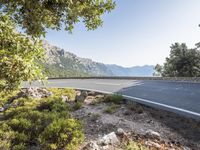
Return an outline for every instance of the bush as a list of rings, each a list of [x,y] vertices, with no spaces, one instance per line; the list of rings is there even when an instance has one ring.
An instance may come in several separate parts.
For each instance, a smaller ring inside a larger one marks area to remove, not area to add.
[[[115,112],[118,107],[119,109],[119,105],[117,105],[113,103],[105,109],[105,112],[111,114]]]
[[[83,103],[81,102],[76,102],[73,106],[73,110],[77,110],[82,108],[83,107]]]
[[[33,146],[45,147],[47,149],[55,149],[55,147],[71,147],[77,144],[77,140],[79,144],[82,139],[81,137],[83,136],[81,123],[76,120],[72,119],[69,111],[70,109],[67,103],[62,102],[61,98],[55,98],[51,97],[50,98],[36,99],[27,98],[27,99],[23,98],[16,100],[15,103],[18,101],[24,103],[20,103],[16,108],[9,107],[5,112],[5,119],[0,125],[0,149],[9,149],[18,150],[29,149]],[[46,145],[40,142],[47,141],[51,142],[50,137],[53,137],[53,143]],[[56,127],[55,133],[53,127]],[[55,126],[56,122],[59,124]],[[80,140],[76,139],[80,137]]]
[[[55,98],[56,97],[66,96],[70,99],[75,99],[76,93],[76,91],[72,89],[64,88],[49,88],[48,90],[52,92]]]
[[[111,102],[117,104],[122,104],[123,102],[123,96],[118,94],[115,94],[111,95],[106,95],[104,99],[104,102]]]
[[[83,142],[84,137],[82,131],[81,133],[82,128],[81,124],[77,121],[73,119],[69,119],[65,120],[66,119],[59,119],[61,120],[56,120],[47,126],[40,136],[40,140],[43,148],[48,150],[59,149],[71,150],[75,149],[78,145],[79,143]]]
[[[148,148],[144,146],[139,143],[132,141],[130,142],[126,145],[124,146],[124,150],[148,150]]]

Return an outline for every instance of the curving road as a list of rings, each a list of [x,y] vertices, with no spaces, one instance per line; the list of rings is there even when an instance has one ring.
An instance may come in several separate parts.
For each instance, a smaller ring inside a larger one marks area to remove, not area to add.
[[[192,117],[199,120],[200,118],[200,83],[180,82],[176,81],[150,80],[142,80],[110,79],[56,79],[52,80],[49,80],[48,87],[69,87],[79,89],[85,89],[103,92],[106,93],[119,93],[129,99],[148,105],[161,108],[166,110],[171,111],[188,116]],[[31,86],[43,86],[37,82],[36,82]],[[24,83],[24,87],[30,86],[26,83]]]

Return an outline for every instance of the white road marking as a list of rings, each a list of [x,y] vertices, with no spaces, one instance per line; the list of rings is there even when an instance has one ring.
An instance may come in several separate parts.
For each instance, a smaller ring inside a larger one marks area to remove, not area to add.
[[[141,98],[135,97],[125,95],[121,95],[126,98],[134,101],[134,100],[138,102],[140,101],[143,102],[156,105],[159,106],[160,106],[173,110],[179,111],[183,113],[193,115],[199,117],[200,117],[200,113],[195,112],[180,108],[164,104],[156,102],[154,102],[150,100]],[[93,91],[101,93],[110,94],[114,94],[114,92],[110,92],[98,90],[93,89],[81,88],[72,87],[68,87],[68,88],[72,88],[80,90],[84,90]]]

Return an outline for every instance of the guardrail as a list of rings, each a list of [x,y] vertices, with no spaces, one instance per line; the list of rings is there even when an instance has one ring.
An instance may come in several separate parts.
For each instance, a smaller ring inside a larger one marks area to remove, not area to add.
[[[93,76],[89,77],[63,77],[47,78],[51,80],[52,79],[116,79],[121,80],[119,79],[125,80],[123,79],[130,80],[164,80],[175,81],[196,82],[200,82],[200,77],[135,77],[119,76]]]

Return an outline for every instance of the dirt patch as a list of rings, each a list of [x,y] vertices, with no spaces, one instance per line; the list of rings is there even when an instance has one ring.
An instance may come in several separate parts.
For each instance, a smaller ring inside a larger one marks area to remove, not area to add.
[[[153,147],[157,149],[193,149],[195,150],[200,149],[200,122],[196,121],[192,119],[185,118],[176,114],[165,111],[155,109],[138,104],[132,104],[132,106],[125,104],[118,105],[118,106],[113,113],[106,113],[105,109],[112,105],[111,103],[106,103],[102,102],[94,105],[89,105],[84,104],[82,108],[78,110],[73,112],[73,116],[78,119],[82,120],[84,124],[84,130],[86,138],[86,142],[97,140],[104,135],[108,134],[108,133],[117,131],[117,129],[122,128],[125,132],[129,134],[134,141],[138,141],[143,144],[147,145],[149,148]],[[160,136],[159,140],[154,138],[149,140],[147,133],[150,130],[158,132]],[[160,147],[150,146],[152,142],[158,144]]]

